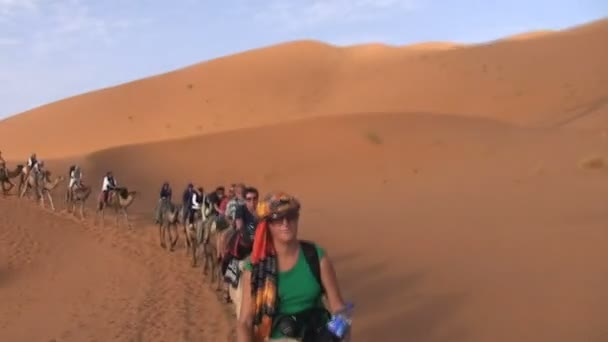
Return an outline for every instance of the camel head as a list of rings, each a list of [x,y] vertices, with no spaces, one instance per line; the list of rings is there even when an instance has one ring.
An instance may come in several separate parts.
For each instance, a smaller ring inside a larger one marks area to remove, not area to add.
[[[118,194],[122,199],[126,199],[130,196],[133,196],[137,194],[137,191],[131,190],[129,190],[125,187],[118,189]]]

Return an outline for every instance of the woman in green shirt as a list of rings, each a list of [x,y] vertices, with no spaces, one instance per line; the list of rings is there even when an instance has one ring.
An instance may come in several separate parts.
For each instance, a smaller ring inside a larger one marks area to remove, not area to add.
[[[241,279],[243,286],[241,309],[237,329],[237,342],[277,340],[287,341],[310,340],[320,340],[319,331],[328,336],[329,332],[324,329],[330,315],[324,308],[322,297],[326,296],[329,312],[334,313],[341,311],[345,306],[338,285],[333,265],[323,249],[315,244],[299,241],[297,235],[300,207],[298,200],[288,194],[279,192],[270,194],[258,203],[257,212],[260,221],[256,230],[251,258],[246,262]],[[319,275],[320,284],[315,275]],[[297,331],[291,335],[290,330]]]

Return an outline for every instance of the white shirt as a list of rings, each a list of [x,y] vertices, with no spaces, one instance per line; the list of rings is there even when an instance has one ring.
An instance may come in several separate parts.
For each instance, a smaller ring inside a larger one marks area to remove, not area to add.
[[[103,178],[102,191],[107,191],[110,186],[111,185],[109,180],[107,176]],[[116,180],[114,179],[116,184],[117,184]]]
[[[29,158],[28,159],[27,163],[28,167],[30,167],[31,169],[33,162],[33,161],[31,157]]]
[[[199,210],[201,207],[201,203],[197,201],[198,194],[195,192],[194,191],[192,198],[192,209]]]
[[[70,176],[71,179],[73,180],[77,180],[82,178],[82,172],[78,170],[72,170]],[[104,185],[106,181],[104,177]]]

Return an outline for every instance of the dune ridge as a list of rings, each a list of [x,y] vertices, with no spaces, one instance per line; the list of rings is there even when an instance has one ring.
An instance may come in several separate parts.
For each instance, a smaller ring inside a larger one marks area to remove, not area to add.
[[[592,103],[606,94],[608,48],[604,43],[608,36],[608,21],[604,21],[560,32],[534,40],[496,42],[491,44],[439,51],[417,51],[378,47],[371,54],[368,48],[338,48],[312,41],[290,42],[216,59],[168,73],[65,99],[0,121],[0,146],[15,145],[3,152],[10,158],[22,158],[33,151],[55,158],[80,155],[107,147],[192,136],[247,127],[257,127],[280,121],[357,112],[431,112],[488,117],[524,125],[551,122],[551,117],[568,111],[582,103]],[[48,128],[60,124],[69,131],[69,135]],[[28,134],[36,136],[40,139],[20,139]],[[45,145],[46,140],[54,140],[53,145]],[[89,129],[92,119],[96,129]],[[10,142],[23,140],[17,145]]]

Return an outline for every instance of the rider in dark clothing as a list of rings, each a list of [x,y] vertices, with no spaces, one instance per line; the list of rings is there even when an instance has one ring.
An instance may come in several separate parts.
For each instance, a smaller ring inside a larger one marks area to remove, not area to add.
[[[182,200],[184,217],[189,221],[189,217],[190,209],[192,205],[192,197],[194,192],[194,188],[192,183],[189,183],[183,194]]]
[[[207,201],[206,205],[211,209],[210,215],[218,215],[220,214],[220,210],[219,206],[221,201],[224,196],[225,192],[225,188],[222,186],[218,186],[214,192],[210,194],[206,197]]]
[[[172,195],[172,190],[168,182],[164,182],[162,187],[161,188],[160,192],[160,196],[157,207],[155,211],[155,221],[156,223],[160,223],[162,218],[162,213],[166,206],[170,203]]]
[[[160,199],[166,199],[171,200],[172,194],[172,190],[168,182],[165,182],[162,187],[160,191]]]

